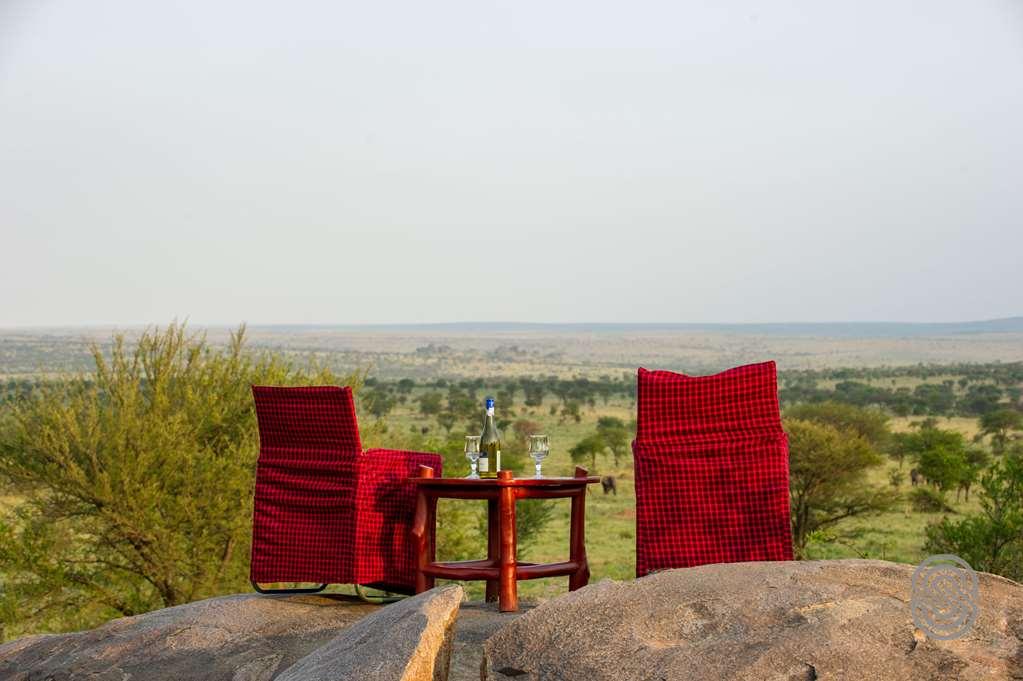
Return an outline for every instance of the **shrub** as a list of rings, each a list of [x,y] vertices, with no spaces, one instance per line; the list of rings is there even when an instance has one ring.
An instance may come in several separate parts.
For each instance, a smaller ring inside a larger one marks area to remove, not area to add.
[[[338,378],[328,371],[296,369],[272,354],[253,355],[244,351],[244,328],[233,334],[228,349],[214,350],[202,336],[189,336],[182,324],[144,333],[131,348],[123,336],[116,337],[108,357],[93,347],[94,372],[46,383],[30,397],[14,403],[0,433],[0,474],[25,500],[16,507],[13,520],[0,524],[0,619],[15,627],[6,633],[91,626],[115,616],[129,615],[247,588],[253,478],[258,442],[250,384],[345,383],[358,387],[360,375]]]
[[[925,486],[915,488],[911,491],[910,496],[911,505],[914,511],[927,513],[944,512],[952,512],[953,510],[949,505],[943,492]]]
[[[892,488],[896,489],[900,488],[903,482],[903,472],[900,470],[891,470],[889,473],[889,483]]]
[[[996,463],[982,477],[980,498],[982,511],[954,522],[947,518],[927,528],[927,539],[925,550],[936,553],[953,553],[960,556],[976,569],[998,574],[1017,581],[1023,580],[1023,459],[1007,456],[1003,461]]]

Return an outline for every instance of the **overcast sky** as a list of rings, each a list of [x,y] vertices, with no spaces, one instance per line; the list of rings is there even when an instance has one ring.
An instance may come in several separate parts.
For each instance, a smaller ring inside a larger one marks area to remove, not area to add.
[[[193,323],[334,323],[472,321],[736,322],[866,320],[953,321],[1023,314],[1023,3],[1018,0],[851,0],[483,2],[310,2],[81,0],[0,0],[0,326],[163,323],[188,317]]]

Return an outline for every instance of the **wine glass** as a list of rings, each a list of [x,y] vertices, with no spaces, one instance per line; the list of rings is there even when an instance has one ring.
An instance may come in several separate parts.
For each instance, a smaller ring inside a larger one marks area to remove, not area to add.
[[[547,435],[541,435],[535,434],[529,436],[529,445],[528,449],[530,457],[534,460],[535,466],[535,478],[542,478],[541,469],[541,462],[548,456],[549,450],[549,441]]]
[[[471,466],[471,472],[466,479],[480,479],[477,469],[478,463],[480,456],[480,444],[481,436],[475,435],[471,435],[465,437],[465,445],[464,450],[466,457],[470,462]]]

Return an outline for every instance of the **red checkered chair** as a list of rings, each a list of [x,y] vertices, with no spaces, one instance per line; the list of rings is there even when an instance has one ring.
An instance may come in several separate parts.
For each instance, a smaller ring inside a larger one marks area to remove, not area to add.
[[[378,449],[362,450],[351,388],[330,386],[300,387],[252,386],[260,437],[255,490],[250,580],[260,593],[314,593],[333,583],[364,585],[399,593],[414,593],[413,558],[409,535],[415,503],[415,487],[410,478],[422,464],[441,472],[441,459],[437,454]],[[320,584],[316,588],[262,589],[260,583],[305,582]]]
[[[637,435],[633,444],[637,506],[637,577],[659,569],[688,567],[711,563],[792,560],[788,480],[788,444],[780,419],[775,362],[738,367],[713,376],[693,377],[666,371],[639,370]]]

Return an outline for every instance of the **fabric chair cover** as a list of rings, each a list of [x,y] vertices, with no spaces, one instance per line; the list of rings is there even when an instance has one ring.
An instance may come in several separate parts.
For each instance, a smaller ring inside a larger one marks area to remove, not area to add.
[[[437,454],[378,449],[362,451],[351,388],[331,386],[295,387],[252,386],[261,441],[256,477],[250,579],[256,583],[285,582],[348,583],[390,587],[398,591],[411,591],[414,585],[412,548],[409,537],[415,500],[415,487],[411,479],[420,464],[432,467],[441,475],[441,460]]]
[[[738,367],[713,376],[693,377],[666,371],[638,370],[638,397],[637,435],[633,444],[637,506],[637,577],[655,570],[713,563],[792,559],[788,480],[788,440],[781,426],[775,362]]]

